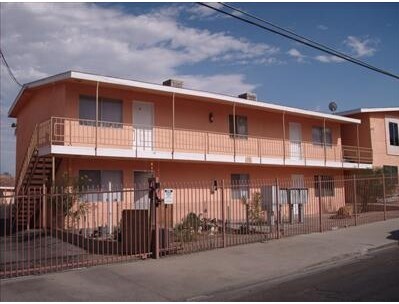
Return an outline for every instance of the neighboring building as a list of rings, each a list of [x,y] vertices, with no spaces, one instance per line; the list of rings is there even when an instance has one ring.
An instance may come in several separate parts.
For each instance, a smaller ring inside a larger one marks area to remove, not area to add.
[[[299,186],[306,179],[317,179],[318,175],[333,183],[334,176],[343,176],[343,169],[358,168],[371,168],[373,146],[362,140],[360,146],[352,140],[343,142],[341,138],[342,130],[355,129],[360,123],[359,119],[327,114],[256,101],[256,95],[248,93],[236,97],[182,88],[182,82],[168,81],[161,85],[70,71],[26,84],[18,94],[8,114],[17,119],[16,139],[16,192],[25,191],[32,186],[40,187],[44,184],[60,181],[63,175],[78,177],[89,176],[91,185],[101,185],[105,188],[125,187],[130,188],[135,184],[146,184],[149,176],[158,176],[160,180],[173,182],[225,180],[234,183],[242,181],[281,178],[292,178]],[[340,197],[335,197],[335,190],[322,192],[330,200],[334,210],[346,202]],[[241,188],[232,198],[247,195]],[[362,151],[362,157],[358,156],[358,151]]]
[[[398,176],[399,158],[399,107],[392,107],[388,108],[361,108],[339,113],[341,115],[361,120],[361,125],[344,125],[341,130],[342,145],[357,145],[357,137],[359,140],[359,145],[373,151],[373,160],[372,164],[374,168],[383,168],[385,173],[391,175]]]

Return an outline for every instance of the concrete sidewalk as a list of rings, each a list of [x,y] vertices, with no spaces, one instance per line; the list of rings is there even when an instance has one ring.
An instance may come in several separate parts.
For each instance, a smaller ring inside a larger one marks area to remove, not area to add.
[[[174,256],[158,259],[96,267],[40,276],[4,280],[0,282],[1,301],[138,301],[212,300],[213,295],[222,293],[227,290],[240,288],[263,282],[276,282],[345,262],[358,256],[382,247],[398,244],[399,219],[386,221],[323,233],[297,236],[265,243],[258,243],[180,256]]]

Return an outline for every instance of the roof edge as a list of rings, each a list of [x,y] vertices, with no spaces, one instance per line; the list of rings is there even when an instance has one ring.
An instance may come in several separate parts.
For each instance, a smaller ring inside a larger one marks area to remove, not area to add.
[[[47,77],[34,81],[23,84],[23,85],[19,91],[12,104],[8,112],[8,116],[10,117],[14,117],[13,113],[18,101],[19,100],[26,89],[34,88],[39,86],[48,84],[54,82],[71,78],[72,72],[73,71],[69,71],[61,73],[51,76]]]
[[[381,108],[358,108],[350,110],[344,111],[338,113],[336,114],[341,115],[343,116],[356,114],[365,113],[387,112],[399,111],[399,107],[383,107]]]
[[[152,90],[172,93],[207,98],[222,101],[226,101],[243,105],[251,106],[294,114],[314,117],[337,121],[344,123],[350,123],[361,124],[360,120],[334,114],[329,114],[315,111],[292,107],[269,103],[262,101],[253,101],[218,93],[189,89],[164,86],[163,85],[114,77],[75,71],[70,70],[66,72],[40,79],[23,85],[10,108],[8,113],[9,117],[15,117],[14,111],[18,101],[26,89],[34,88],[42,85],[71,78],[72,79],[100,82],[125,86],[135,87]]]

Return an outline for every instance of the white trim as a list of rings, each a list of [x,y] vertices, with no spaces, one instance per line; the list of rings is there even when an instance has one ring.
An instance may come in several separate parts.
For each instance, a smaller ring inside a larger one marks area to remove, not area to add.
[[[206,155],[202,153],[198,153],[180,152],[174,152],[173,155],[173,159],[178,160],[195,160],[204,161],[206,160],[205,156]]]
[[[284,159],[282,158],[276,158],[262,157],[260,161],[261,164],[265,164],[280,165],[284,165]]]
[[[53,76],[29,83],[23,86],[9,111],[9,115],[10,117],[17,102],[26,88],[32,88],[57,81],[69,79],[83,80],[104,83],[151,90],[159,92],[173,93],[193,97],[199,97],[209,99],[215,101],[229,102],[235,104],[283,112],[291,113],[295,115],[326,118],[326,119],[346,123],[352,123],[361,124],[360,120],[336,115],[323,113],[291,107],[273,104],[260,101],[253,101],[231,96],[203,91],[188,89],[178,88],[143,82],[125,79],[79,72],[74,71],[70,71],[65,73]]]
[[[94,147],[80,147],[66,146],[56,145],[52,145],[51,148],[51,153],[54,154],[76,155],[93,156],[97,155]]]
[[[133,148],[131,149],[125,149],[105,148],[97,148],[97,156],[124,157],[134,157],[136,156],[136,152]]]
[[[172,153],[170,152],[161,151],[145,150],[139,150],[139,148],[136,152],[136,157],[139,158],[159,159],[172,159]]]
[[[340,112],[336,114],[344,116],[348,115],[364,113],[386,112],[392,112],[399,111],[399,107],[387,107],[383,108],[359,108],[341,112]]]
[[[352,169],[357,168],[360,166],[356,163],[348,162],[343,162],[343,168],[348,169]]]
[[[214,154],[206,154],[206,159],[207,161],[216,162],[223,162],[234,163],[234,156],[232,155]]]
[[[334,161],[328,161],[324,165],[324,161],[308,159],[307,158],[306,163],[304,159],[297,160],[291,159],[286,159],[285,164],[283,158],[261,157],[263,158],[248,156],[238,156],[234,159],[234,155],[216,154],[188,153],[186,152],[174,152],[176,153],[161,151],[152,151],[128,149],[102,148],[98,148],[96,155],[94,147],[77,147],[69,146],[53,145],[50,147],[43,147],[39,155],[45,155],[45,151],[52,154],[88,156],[110,157],[144,159],[180,160],[213,162],[228,163],[232,164],[236,163],[240,164],[277,165],[314,167],[337,168],[353,168],[368,169],[372,168],[372,164],[362,164]]]

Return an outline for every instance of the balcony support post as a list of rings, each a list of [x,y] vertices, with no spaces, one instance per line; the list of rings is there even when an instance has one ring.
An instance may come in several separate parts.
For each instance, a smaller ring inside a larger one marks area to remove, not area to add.
[[[51,168],[52,172],[52,178],[51,182],[52,188],[55,184],[55,156],[52,156],[52,164]]]
[[[174,159],[175,145],[175,93],[171,93],[173,94],[172,97],[172,159]]]
[[[95,132],[95,155],[97,156],[98,138],[98,128],[99,110],[99,98],[98,94],[99,90],[99,82],[97,82],[96,85],[96,115]]]
[[[236,160],[236,133],[237,135],[236,128],[236,105],[237,104],[233,103],[233,135],[234,133],[233,137],[233,141],[234,149],[233,147],[234,155],[234,163]]]
[[[283,112],[283,118],[282,122],[283,132],[283,162],[285,165],[286,161],[286,138],[285,121],[285,112]]]
[[[324,165],[326,166],[327,161],[326,144],[326,121],[324,117],[323,120],[323,138],[324,154]]]
[[[357,123],[356,127],[357,141],[357,156],[358,164],[358,168],[360,168],[360,151],[359,136],[359,126]]]

